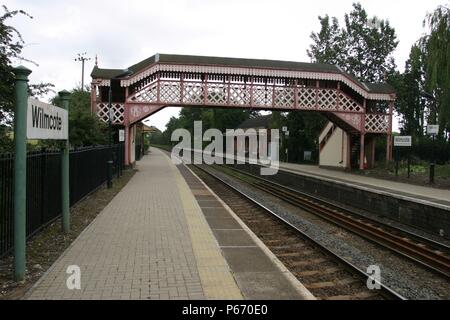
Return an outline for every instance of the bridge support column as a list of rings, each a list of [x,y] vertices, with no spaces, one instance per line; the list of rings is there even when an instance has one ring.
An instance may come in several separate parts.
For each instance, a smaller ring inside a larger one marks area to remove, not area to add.
[[[125,128],[125,166],[129,166],[130,164],[130,129],[129,125],[126,125]]]
[[[352,139],[351,135],[347,133],[347,149],[346,164],[346,168],[347,170],[351,170],[352,168],[351,162],[352,156]]]
[[[376,155],[375,157],[376,151],[376,141],[377,141],[376,137],[373,137],[371,140],[371,156],[369,166],[369,168],[373,168],[375,167]]]
[[[386,165],[388,165],[392,160],[392,136],[393,135],[389,134],[387,136],[387,141],[386,146],[387,144],[386,155]]]
[[[361,134],[360,143],[360,170],[364,170],[365,168],[364,164],[365,156],[365,134]]]
[[[389,108],[388,127],[387,144],[386,157],[386,167],[392,160],[392,141],[393,121],[394,101],[393,103],[392,100],[389,104]]]

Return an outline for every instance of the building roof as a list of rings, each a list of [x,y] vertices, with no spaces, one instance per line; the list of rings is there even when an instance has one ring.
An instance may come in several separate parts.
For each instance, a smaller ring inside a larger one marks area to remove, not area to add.
[[[215,65],[235,67],[244,67],[263,68],[282,69],[300,71],[323,72],[341,72],[338,68],[332,65],[316,63],[310,63],[286,61],[255,59],[232,58],[222,57],[201,56],[162,54],[157,54],[123,70],[121,69],[101,69],[95,66],[91,74],[95,78],[102,78],[107,79],[111,78],[111,74],[118,74],[127,70],[133,73],[139,72],[155,63],[185,64],[192,65]]]
[[[386,83],[372,83],[364,82],[364,83],[369,90],[367,91],[372,92],[381,93],[385,94],[389,94],[395,92],[395,89],[390,85]]]
[[[160,132],[160,130],[154,126],[148,126],[146,125],[142,122],[143,125],[142,132],[147,133]]]
[[[119,77],[122,77],[130,73],[127,69],[123,70],[124,69],[101,69],[96,66],[92,69],[91,75],[93,78],[108,79]]]
[[[110,79],[115,77],[124,79],[128,77],[136,74],[157,63],[166,64],[189,65],[239,67],[282,70],[308,72],[319,72],[326,73],[343,74],[349,77],[355,82],[366,88],[369,93],[394,93],[395,91],[390,85],[383,83],[371,84],[361,82],[352,75],[346,73],[334,65],[318,63],[311,63],[275,60],[254,59],[219,57],[184,55],[162,54],[157,54],[144,60],[125,69],[103,69],[95,66],[91,74],[92,78],[99,79]]]
[[[267,128],[270,126],[270,122],[272,118],[272,117],[271,113],[270,115],[260,116],[255,117],[247,120],[240,124],[237,128],[240,129],[261,128]]]

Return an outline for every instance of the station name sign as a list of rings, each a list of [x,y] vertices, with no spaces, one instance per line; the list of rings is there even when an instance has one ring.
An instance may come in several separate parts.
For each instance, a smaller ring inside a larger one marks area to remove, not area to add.
[[[395,136],[394,139],[394,146],[397,147],[411,147],[412,145],[412,137],[410,136]]]
[[[28,98],[27,123],[27,138],[32,139],[45,140],[43,139],[56,140],[68,140],[68,111],[64,109],[48,104],[32,98]]]

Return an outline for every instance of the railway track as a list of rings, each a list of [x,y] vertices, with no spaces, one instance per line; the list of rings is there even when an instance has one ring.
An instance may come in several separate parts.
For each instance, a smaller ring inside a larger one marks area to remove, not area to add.
[[[247,177],[246,182],[254,187],[279,198],[280,199],[305,210],[353,233],[388,249],[400,255],[408,258],[425,267],[449,278],[450,278],[450,248],[445,245],[412,233],[408,231],[385,224],[348,210],[344,208],[307,194],[232,167],[225,167],[239,174],[234,176],[242,180],[242,176]]]
[[[191,167],[207,185],[217,193],[221,198],[244,222],[306,287],[319,299],[329,300],[348,299],[402,299],[406,299],[388,287],[380,283],[380,290],[369,290],[367,286],[369,275],[341,257],[315,241],[295,226],[257,201],[249,197],[207,169],[197,165],[191,165]]]

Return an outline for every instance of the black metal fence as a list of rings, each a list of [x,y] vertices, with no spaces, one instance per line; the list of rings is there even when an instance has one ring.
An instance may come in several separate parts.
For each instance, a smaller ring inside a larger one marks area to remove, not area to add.
[[[42,228],[60,216],[61,212],[61,153],[57,151],[49,151],[43,150],[39,152],[29,152],[27,158],[27,237],[30,237]],[[113,174],[120,175],[124,167],[124,144],[114,145],[111,150],[108,145],[71,150],[70,155],[70,206],[74,205],[90,193],[104,184],[107,179],[107,161],[112,153],[114,161]],[[14,154],[0,154],[0,257],[9,252],[13,246],[13,204]]]

